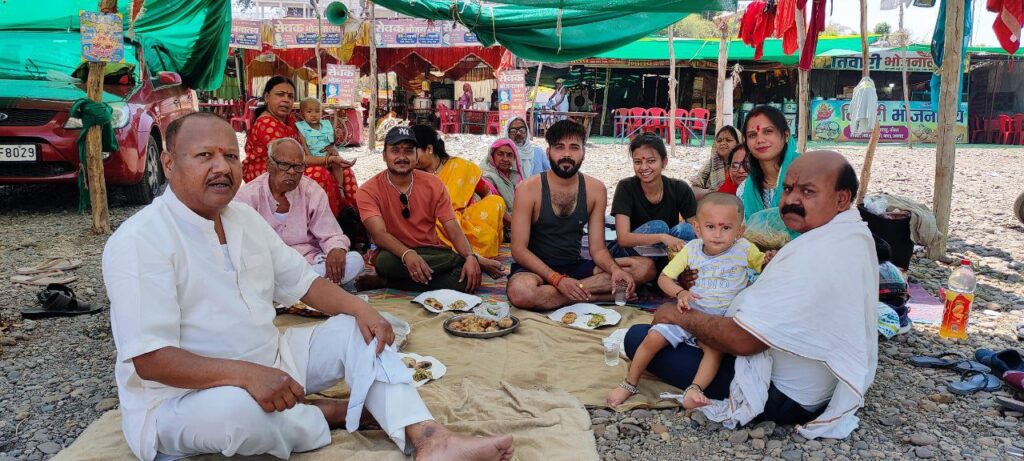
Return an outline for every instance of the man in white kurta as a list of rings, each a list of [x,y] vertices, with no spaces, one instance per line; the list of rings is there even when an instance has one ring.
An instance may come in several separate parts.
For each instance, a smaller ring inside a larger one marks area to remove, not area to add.
[[[732,302],[726,317],[713,317],[694,311],[678,313],[673,305],[659,309],[654,322],[678,324],[694,334],[698,340],[736,357],[734,370],[719,370],[732,377],[728,398],[699,409],[712,419],[733,427],[757,420],[769,420],[785,424],[798,424],[797,429],[805,437],[845,438],[859,425],[855,413],[864,403],[864,396],[873,381],[877,364],[877,317],[878,273],[873,238],[852,204],[858,188],[856,174],[847,161],[838,153],[823,151],[804,154],[792,163],[784,180],[780,211],[785,226],[802,234],[781,249],[755,283],[740,293]]]
[[[230,126],[214,115],[194,114],[174,122],[167,132],[167,149],[161,158],[170,186],[158,199],[122,224],[108,242],[103,255],[103,273],[111,304],[111,325],[117,349],[115,373],[123,417],[123,431],[133,454],[144,460],[209,453],[289,457],[291,453],[311,450],[330,444],[330,426],[342,425],[354,432],[364,406],[401,449],[422,459],[449,459],[472,450],[473,459],[510,459],[511,437],[469,438],[455,435],[435,423],[411,383],[411,378],[390,345],[395,336],[389,325],[372,307],[316,275],[303,257],[286,245],[250,206],[230,202],[238,188],[241,171],[237,141]],[[316,327],[290,329],[281,335],[274,325],[273,300],[289,306],[299,300],[335,317]],[[306,404],[303,396],[330,387],[343,378],[352,390],[349,403],[322,399]],[[444,450],[455,446],[459,453]]]

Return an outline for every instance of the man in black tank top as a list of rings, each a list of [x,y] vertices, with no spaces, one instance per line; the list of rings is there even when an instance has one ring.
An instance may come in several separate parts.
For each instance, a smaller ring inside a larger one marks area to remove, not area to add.
[[[512,304],[522,309],[549,310],[575,303],[613,300],[615,291],[625,290],[629,298],[635,297],[635,283],[649,283],[656,275],[654,266],[650,259],[631,257],[613,259],[604,243],[604,218],[608,192],[601,182],[579,172],[585,153],[586,132],[582,126],[565,119],[554,124],[544,134],[549,145],[547,152],[552,170],[529,178],[517,187],[512,212],[512,255],[515,261],[507,287],[507,295]],[[585,225],[592,235],[603,236],[588,242],[592,260],[582,258],[580,245]]]

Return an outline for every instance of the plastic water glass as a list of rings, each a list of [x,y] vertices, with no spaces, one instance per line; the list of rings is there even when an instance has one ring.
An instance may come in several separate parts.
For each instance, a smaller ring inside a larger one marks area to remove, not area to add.
[[[626,286],[623,284],[618,284],[616,287],[615,299],[614,301],[616,306],[624,306],[626,303]]]
[[[613,338],[608,337],[603,340],[605,356],[605,362],[607,366],[617,366],[619,362],[620,342]]]

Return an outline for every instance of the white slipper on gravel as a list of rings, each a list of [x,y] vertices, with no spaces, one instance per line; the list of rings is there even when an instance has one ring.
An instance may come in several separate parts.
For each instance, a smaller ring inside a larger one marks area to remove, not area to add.
[[[60,257],[55,258],[50,258],[31,266],[23,267],[16,269],[17,274],[29,275],[41,273],[65,271],[74,269],[79,267],[82,263],[82,259],[75,259]]]

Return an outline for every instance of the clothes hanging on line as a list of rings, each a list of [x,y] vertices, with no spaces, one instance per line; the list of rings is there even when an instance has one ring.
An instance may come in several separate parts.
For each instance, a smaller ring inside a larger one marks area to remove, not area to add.
[[[775,26],[776,6],[775,0],[755,0],[749,4],[742,18],[741,17],[739,36],[745,44],[755,49],[754,60],[759,60],[763,55],[763,51],[764,41],[774,33]]]
[[[825,10],[826,0],[812,0],[811,13],[807,32],[805,36],[805,42],[803,47],[799,64],[800,69],[809,71],[813,65],[813,60],[815,56],[817,43],[819,35],[825,28]],[[798,6],[802,10],[804,10],[806,0],[798,0]]]
[[[1024,1],[1018,0],[987,0],[986,9],[997,14],[996,20],[994,21],[993,30],[1003,49],[1012,56],[1019,49],[1020,45],[1022,26],[1024,22]]]

